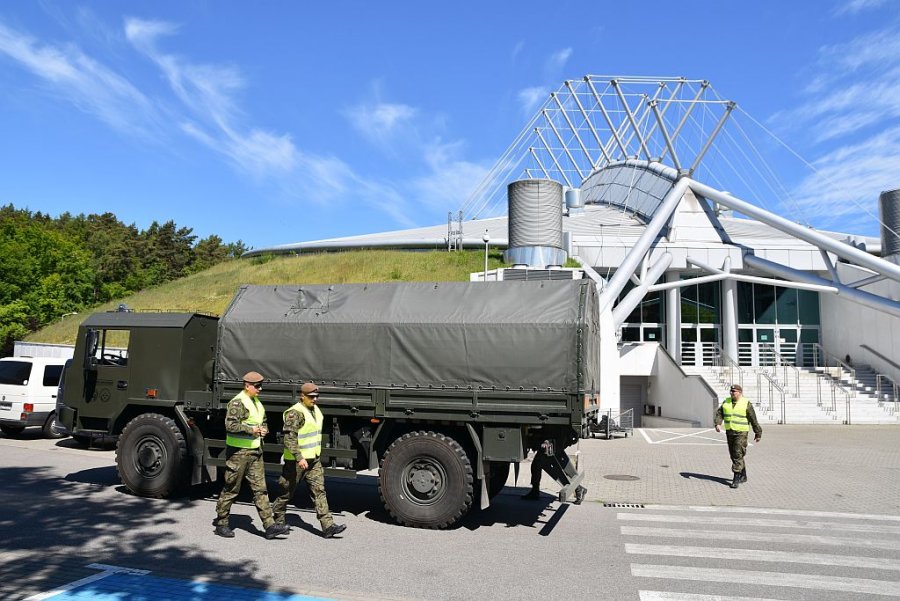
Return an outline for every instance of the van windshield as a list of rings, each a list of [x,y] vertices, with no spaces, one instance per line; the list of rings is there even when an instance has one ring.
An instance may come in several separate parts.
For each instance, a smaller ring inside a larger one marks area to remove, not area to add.
[[[23,385],[30,378],[32,363],[20,361],[0,361],[0,384],[13,385]]]

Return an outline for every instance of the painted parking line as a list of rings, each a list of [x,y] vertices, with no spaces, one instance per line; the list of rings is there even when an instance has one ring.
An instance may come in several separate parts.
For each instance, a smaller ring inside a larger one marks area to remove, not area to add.
[[[720,434],[717,433],[712,436],[707,436],[708,433],[716,431],[713,429],[705,429],[694,432],[685,433],[683,432],[675,432],[659,429],[652,429],[654,436],[659,435],[668,436],[667,438],[653,439],[646,429],[640,428],[638,430],[648,444],[661,444],[695,446],[714,446],[727,444],[727,440],[724,433]],[[748,440],[748,446],[753,446],[752,442]]]
[[[195,601],[213,599],[242,599],[246,601],[336,601],[331,599],[253,589],[230,585],[223,585],[207,582],[183,580],[153,576],[146,571],[93,564],[87,567],[103,570],[101,572],[50,591],[29,597],[26,601],[118,601],[129,598],[143,598],[164,599],[172,601]]]

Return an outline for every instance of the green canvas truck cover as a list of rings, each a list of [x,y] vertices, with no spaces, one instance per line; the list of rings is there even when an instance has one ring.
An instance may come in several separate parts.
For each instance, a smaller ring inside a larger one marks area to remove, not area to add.
[[[267,380],[286,383],[310,381],[341,386],[418,387],[467,386],[593,393],[599,385],[599,331],[595,285],[589,280],[564,281],[465,282],[314,285],[241,286],[218,326],[217,379],[237,382],[249,370],[260,371]]]

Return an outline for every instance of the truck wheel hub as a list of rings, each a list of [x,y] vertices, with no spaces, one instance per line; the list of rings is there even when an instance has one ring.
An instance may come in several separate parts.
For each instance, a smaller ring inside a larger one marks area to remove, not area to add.
[[[430,503],[440,496],[444,486],[445,474],[441,465],[430,458],[415,461],[407,467],[404,479],[407,491],[411,499],[420,503]]]
[[[159,472],[162,466],[164,454],[157,440],[143,440],[139,445],[137,453],[137,466],[141,473],[145,475],[153,475]]]

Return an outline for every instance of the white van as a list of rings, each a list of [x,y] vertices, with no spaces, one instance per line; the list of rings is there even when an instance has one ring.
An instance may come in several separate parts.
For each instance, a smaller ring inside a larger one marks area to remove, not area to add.
[[[56,399],[58,386],[66,358],[54,357],[5,357],[0,360],[0,430],[7,436],[19,435],[25,427],[38,426],[42,428],[44,436],[54,438],[62,436],[56,426]]]

